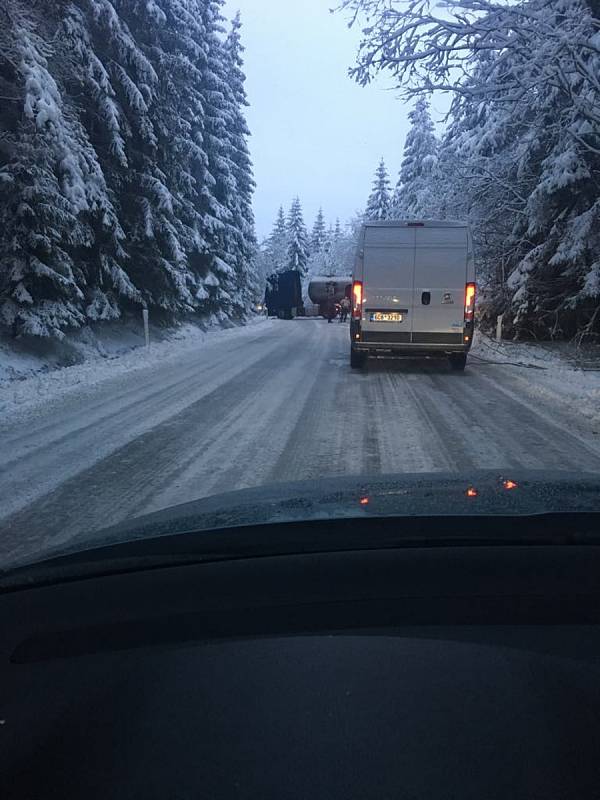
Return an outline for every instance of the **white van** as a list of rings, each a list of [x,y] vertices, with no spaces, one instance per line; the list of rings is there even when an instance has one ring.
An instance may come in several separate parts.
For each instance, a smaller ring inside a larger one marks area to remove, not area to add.
[[[369,355],[435,355],[448,357],[452,368],[463,371],[472,341],[474,324],[475,272],[472,238],[467,223],[452,221],[368,221],[361,229],[354,268],[352,289],[351,350],[351,367],[362,367]]]

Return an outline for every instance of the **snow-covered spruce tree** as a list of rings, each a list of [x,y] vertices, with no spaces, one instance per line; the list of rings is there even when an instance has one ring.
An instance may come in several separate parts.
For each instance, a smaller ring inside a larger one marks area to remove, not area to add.
[[[347,277],[351,275],[353,267],[359,230],[362,223],[362,218],[356,217],[346,224],[343,231],[338,218],[335,228],[330,226],[325,232],[321,250],[311,254],[308,264],[308,276],[342,276]]]
[[[309,258],[307,264],[306,273],[308,277],[334,274],[332,263],[333,227],[326,227],[324,217],[320,208],[315,222],[311,236],[311,242]]]
[[[339,219],[336,219],[336,224],[333,232],[330,256],[332,264],[332,274],[339,276],[350,276],[353,269],[356,248],[359,230],[363,220],[357,217],[347,222],[342,229]]]
[[[390,184],[386,167],[383,158],[382,158],[377,168],[371,193],[368,199],[365,214],[366,220],[386,220],[390,215],[391,200],[390,191]]]
[[[322,207],[319,208],[312,230],[310,241],[310,249],[311,255],[319,252],[322,248],[324,243],[326,228]]]
[[[509,265],[511,273],[507,281],[515,330],[536,335],[571,336],[576,333],[600,333],[600,162],[600,83],[600,55],[597,48],[600,20],[592,18],[585,6],[575,2],[569,9],[561,3],[548,15],[553,29],[564,35],[563,20],[567,30],[570,50],[559,59],[562,83],[557,86],[549,81],[531,94],[529,108],[534,136],[527,130],[521,135],[519,161],[522,171],[536,179],[527,196],[524,215],[515,223],[514,238],[524,255]],[[570,38],[581,37],[577,43]]]
[[[277,216],[271,233],[267,239],[264,248],[265,258],[268,265],[268,274],[284,271],[287,267],[288,233],[284,210],[282,205],[278,210]]]
[[[206,57],[200,88],[202,95],[204,118],[203,138],[207,161],[207,170],[213,186],[203,188],[203,209],[207,224],[207,240],[209,247],[203,260],[204,268],[208,270],[205,285],[209,286],[211,307],[218,315],[239,316],[244,310],[244,299],[238,295],[238,284],[235,266],[238,244],[233,211],[237,203],[236,194],[235,166],[231,144],[228,134],[235,114],[235,104],[228,82],[228,58],[221,36],[223,31],[221,10],[222,0],[197,0],[199,16],[204,28],[203,39]]]
[[[518,263],[528,250],[529,243],[519,232],[524,223],[524,212],[527,198],[537,184],[537,170],[522,157],[533,141],[540,141],[531,109],[523,109],[523,115],[518,124],[506,116],[506,104],[495,102],[481,103],[475,98],[465,98],[455,105],[451,122],[442,139],[437,167],[434,176],[434,201],[435,215],[444,218],[466,218],[470,221],[476,243],[478,275],[480,287],[480,313],[494,323],[497,314],[506,311],[510,296],[507,281],[511,266]],[[477,68],[471,80],[477,81]],[[481,56],[484,62],[491,56]]]
[[[311,279],[316,276],[329,275],[334,275],[331,253],[331,244],[326,235],[325,235],[321,249],[310,254],[307,264],[306,273],[307,277]]]
[[[129,170],[127,151],[131,146],[132,132],[129,117],[138,118],[152,141],[152,126],[149,120],[147,102],[117,61],[108,57],[110,50],[102,33],[106,23],[115,39],[115,52],[125,64],[137,65],[141,75],[155,83],[155,74],[113,8],[99,1],[91,10],[88,3],[75,0],[67,5],[56,29],[55,40],[71,67],[62,77],[67,94],[75,99],[74,104],[98,164],[97,184],[101,189],[87,216],[92,232],[91,247],[77,251],[78,266],[86,271],[90,297],[86,297],[86,319],[92,321],[119,317],[123,309],[142,302],[142,293],[130,275],[131,265],[127,243],[131,242],[130,231],[125,232],[121,188]]]
[[[227,83],[232,96],[232,117],[228,132],[232,151],[233,175],[235,182],[235,192],[231,195],[233,222],[236,233],[234,267],[237,277],[237,295],[244,311],[260,294],[259,283],[256,264],[257,246],[252,200],[255,186],[252,163],[249,152],[248,143],[249,132],[244,115],[244,109],[248,104],[245,88],[245,76],[243,70],[243,48],[240,37],[241,22],[239,12],[233,20],[225,45]]]
[[[572,92],[578,89],[587,98],[593,97],[582,78],[577,78],[567,57],[560,69],[573,80],[567,93],[553,82],[542,82],[534,90],[515,97],[513,70],[518,70],[519,80],[529,80],[529,60],[517,50],[502,54],[504,91],[499,86],[486,103],[464,97],[456,103],[453,126],[464,172],[468,177],[456,193],[466,200],[477,240],[480,270],[489,287],[481,311],[492,323],[497,313],[506,312],[507,329],[524,336],[567,336],[597,329],[599,296],[595,285],[600,248],[597,232],[599,186],[594,176],[599,165],[595,150],[599,129],[586,120],[586,103],[574,102]],[[480,71],[490,71],[490,62],[500,58],[494,53],[485,59],[480,55],[471,79],[476,87]],[[591,56],[586,47],[576,60],[585,63]],[[577,138],[579,130],[586,130],[586,136]],[[548,56],[549,69],[554,66]]]
[[[206,0],[74,0],[49,3],[39,0],[6,0],[0,8],[0,81],[5,99],[0,106],[0,325],[18,334],[59,335],[67,328],[93,320],[114,318],[145,300],[150,307],[171,317],[188,312],[242,314],[251,294],[254,233],[249,199],[253,185],[244,142],[243,79],[237,31],[225,42],[217,3]]]
[[[297,196],[292,202],[288,216],[287,223],[287,235],[288,239],[287,256],[287,268],[293,270],[299,271],[303,277],[306,273],[307,265],[309,254],[308,236],[304,222],[300,200]]]
[[[213,108],[207,100],[208,86],[214,78],[208,55],[210,39],[216,33],[216,22],[208,28],[201,0],[156,0],[151,3],[131,3],[126,0],[114,1],[156,77],[153,82],[150,73],[140,86],[145,94],[152,92],[150,110],[154,141],[145,142],[140,132],[136,134],[139,115],[128,114],[128,124],[132,133],[126,174],[127,190],[122,207],[130,243],[132,266],[143,282],[148,303],[169,316],[198,310],[203,313],[224,312],[231,315],[229,294],[221,304],[218,294],[222,290],[215,270],[221,256],[220,243],[216,241],[222,224],[221,215],[226,213],[215,198],[216,180],[209,167],[207,110]]]
[[[41,3],[21,3],[11,0],[0,9],[2,44],[0,51],[0,72],[3,89],[11,100],[2,103],[0,149],[0,324],[16,334],[61,336],[63,328],[81,325],[85,320],[86,305],[93,302],[93,277],[78,254],[89,250],[95,240],[90,218],[102,216],[107,230],[113,230],[113,244],[118,250],[119,229],[98,163],[74,107],[53,74],[69,67],[49,43],[56,30],[57,18]]]
[[[460,119],[466,107],[475,127],[463,126],[461,147],[466,176],[471,169],[470,198],[467,204],[484,220],[502,186],[505,198],[497,216],[506,210],[509,233],[506,262],[502,264],[504,296],[497,292],[496,305],[503,305],[515,335],[560,336],[600,331],[600,244],[598,240],[600,131],[597,39],[599,24],[597,3],[580,0],[531,0],[515,5],[482,0],[475,9],[468,0],[457,0],[450,14],[437,15],[415,0],[408,0],[397,15],[387,14],[387,4],[377,0],[348,0],[343,5],[370,16],[370,23],[354,74],[364,84],[379,70],[389,71],[409,95],[439,89],[456,93],[451,117]],[[481,237],[477,244],[480,255],[487,245]],[[483,198],[483,216],[478,211],[476,199]]]
[[[179,254],[183,255],[186,281],[183,302],[195,308],[223,315],[241,317],[257,292],[255,268],[256,243],[251,202],[254,184],[247,143],[248,132],[244,115],[246,100],[242,67],[239,19],[235,19],[228,37],[224,41],[220,0],[161,0],[158,4],[140,4],[148,15],[156,15],[160,38],[158,47],[148,47],[149,56],[158,59],[160,121],[157,125],[159,148],[164,148],[163,171],[167,179],[167,188],[173,194],[174,228],[170,243],[180,242]],[[160,12],[165,14],[167,25],[160,26]]]
[[[273,272],[272,265],[268,252],[268,238],[261,240],[257,248],[255,261],[257,280],[257,299],[264,297],[265,288],[267,279]]]
[[[307,265],[307,274],[309,278],[315,276],[331,276],[335,274],[335,265],[333,252],[334,242],[334,235],[332,225],[325,229],[322,238],[320,249],[311,251]]]
[[[409,115],[411,126],[405,141],[403,158],[397,184],[392,199],[392,216],[399,218],[422,217],[431,217],[435,194],[433,188],[433,175],[437,162],[437,153],[438,145],[430,115],[428,102],[424,97],[420,97]]]

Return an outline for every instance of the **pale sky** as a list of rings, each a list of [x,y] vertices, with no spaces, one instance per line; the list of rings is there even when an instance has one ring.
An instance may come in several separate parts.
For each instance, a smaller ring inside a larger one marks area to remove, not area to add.
[[[319,206],[323,206],[327,220],[333,222],[338,215],[342,222],[364,207],[378,161],[383,155],[394,186],[401,161],[409,108],[383,81],[362,89],[348,77],[347,70],[354,62],[360,30],[347,28],[347,18],[341,13],[331,14],[329,10],[336,0],[226,0],[225,13],[231,18],[237,9],[241,10],[247,92],[250,105],[246,115],[252,135],[250,142],[256,180],[255,213],[259,239],[269,234],[280,203],[287,210],[294,195],[300,195],[307,225],[310,229]]]

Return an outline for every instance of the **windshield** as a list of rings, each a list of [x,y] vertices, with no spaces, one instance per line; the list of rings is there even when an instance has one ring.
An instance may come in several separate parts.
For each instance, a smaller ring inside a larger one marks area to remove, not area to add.
[[[254,489],[278,493],[277,517],[330,516],[365,513],[374,479],[385,474],[394,514],[440,512],[435,478],[442,475],[460,502],[480,503],[484,485],[514,497],[536,482],[535,510],[544,511],[544,487],[569,472],[569,496],[585,483],[586,510],[600,510],[600,495],[589,481],[600,471],[600,11],[593,0],[424,3],[413,0],[356,0],[285,2],[281,0],[2,0],[0,15],[0,568],[43,559],[60,548],[70,551],[109,540],[104,530],[119,524],[137,538],[145,515],[209,497],[211,512],[243,507],[230,492]],[[334,479],[357,478],[351,493],[336,495]],[[324,489],[341,502],[312,503]],[[417,491],[419,508],[401,498]],[[258,493],[247,503],[260,509]]]

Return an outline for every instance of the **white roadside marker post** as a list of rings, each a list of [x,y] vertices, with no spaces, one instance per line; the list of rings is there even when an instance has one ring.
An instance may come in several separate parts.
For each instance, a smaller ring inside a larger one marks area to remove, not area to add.
[[[149,315],[148,308],[145,302],[142,309],[142,313],[144,329],[145,343],[146,347],[150,347],[149,324]]]
[[[501,341],[502,337],[502,326],[503,314],[499,314],[497,318],[496,331],[496,339],[497,341]]]

